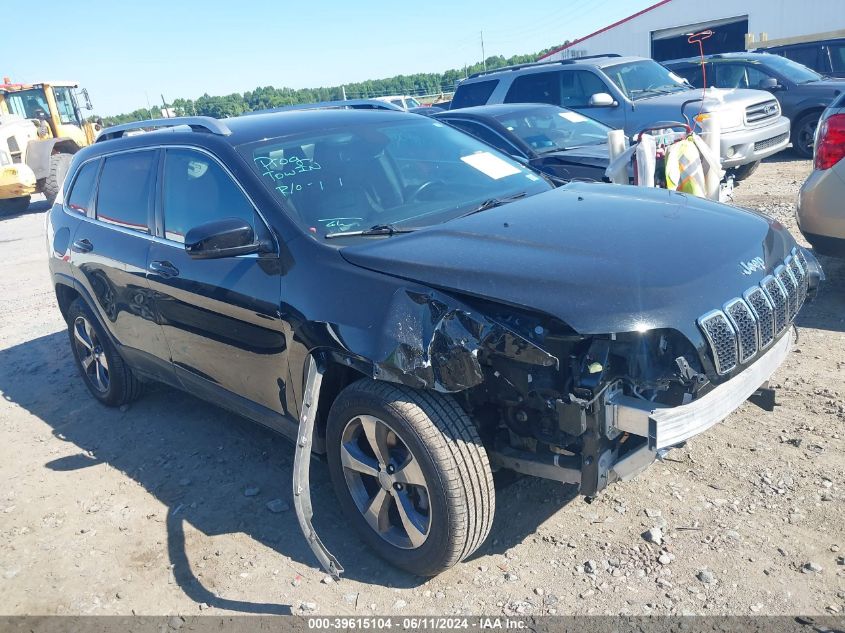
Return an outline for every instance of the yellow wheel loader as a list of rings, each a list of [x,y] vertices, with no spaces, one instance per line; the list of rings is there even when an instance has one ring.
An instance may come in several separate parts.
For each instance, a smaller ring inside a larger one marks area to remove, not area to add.
[[[78,90],[78,84],[71,82],[48,82],[29,84],[12,84],[7,78],[0,86],[0,214],[26,211],[32,194],[40,191],[51,205],[60,190],[73,154],[83,147],[93,143],[100,126],[84,121],[81,108],[92,109],[87,90]],[[78,102],[81,96],[83,105]]]

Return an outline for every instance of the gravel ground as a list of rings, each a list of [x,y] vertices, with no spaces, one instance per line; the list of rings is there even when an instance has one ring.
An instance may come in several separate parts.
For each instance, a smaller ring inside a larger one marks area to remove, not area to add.
[[[824,258],[828,279],[819,298],[799,315],[800,337],[793,353],[775,376],[779,406],[768,414],[747,403],[722,424],[677,450],[630,483],[615,485],[590,503],[561,485],[524,478],[498,489],[497,518],[490,538],[474,557],[435,579],[421,579],[397,571],[373,556],[349,531],[337,507],[323,463],[311,469],[318,533],[348,570],[342,582],[332,582],[316,566],[289,505],[293,446],[270,432],[180,392],[159,386],[130,407],[115,411],[98,405],[87,393],[72,363],[66,335],[50,286],[44,255],[44,202],[25,214],[0,220],[0,297],[0,480],[7,482],[0,492],[0,614],[193,614],[197,613],[440,614],[837,614],[845,610],[845,463],[842,459],[845,413],[845,263]],[[736,203],[766,211],[797,233],[792,212],[797,192],[811,165],[788,155],[767,163],[735,192]]]

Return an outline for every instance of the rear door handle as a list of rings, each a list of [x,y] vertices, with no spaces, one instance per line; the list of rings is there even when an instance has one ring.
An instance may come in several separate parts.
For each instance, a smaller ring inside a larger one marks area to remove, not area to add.
[[[179,270],[174,265],[167,261],[151,261],[148,267],[150,271],[157,274],[163,278],[171,278],[179,275]]]
[[[79,253],[87,253],[93,251],[93,245],[88,239],[84,238],[72,243],[72,251]]]

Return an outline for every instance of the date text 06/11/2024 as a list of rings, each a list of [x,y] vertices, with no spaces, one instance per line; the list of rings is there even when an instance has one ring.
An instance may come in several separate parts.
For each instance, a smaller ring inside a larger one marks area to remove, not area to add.
[[[356,629],[371,630],[397,629],[406,631],[425,630],[442,630],[446,629],[463,630],[475,629],[480,630],[521,630],[527,628],[527,623],[523,620],[497,617],[464,618],[456,617],[408,617],[398,618],[373,616],[374,617],[316,617],[307,619],[307,625],[309,629],[318,630],[352,630]]]

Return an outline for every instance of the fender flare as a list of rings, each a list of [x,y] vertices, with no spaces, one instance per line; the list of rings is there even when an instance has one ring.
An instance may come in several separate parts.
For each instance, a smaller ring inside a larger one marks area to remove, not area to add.
[[[87,303],[102,330],[108,338],[110,343],[118,350],[123,347],[114,337],[102,318],[91,295],[79,281],[62,273],[57,273],[53,275],[54,292],[56,286],[61,285],[72,289]]]
[[[36,180],[40,180],[48,176],[50,168],[50,157],[55,153],[62,153],[75,154],[80,148],[78,144],[70,138],[64,137],[41,140],[34,140],[29,142],[27,146],[26,159],[26,164],[35,174]]]

